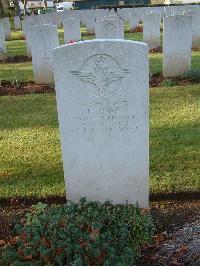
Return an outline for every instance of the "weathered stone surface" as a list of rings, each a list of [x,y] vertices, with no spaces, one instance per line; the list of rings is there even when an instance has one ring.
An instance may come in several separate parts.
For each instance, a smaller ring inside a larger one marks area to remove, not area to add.
[[[97,21],[104,20],[102,19],[106,16],[108,16],[109,12],[109,10],[107,9],[103,10],[105,9],[96,9],[95,16],[95,20]]]
[[[21,25],[20,17],[19,16],[15,16],[14,19],[14,26],[15,30],[21,30],[22,26]]]
[[[52,64],[52,56],[53,50],[54,48],[59,46],[57,27],[56,25],[41,25],[39,26],[35,26],[32,28],[31,39],[31,43],[32,61],[33,65],[34,79],[37,84],[50,84],[54,83],[53,69]]]
[[[80,23],[80,19],[72,18],[68,19],[66,19],[63,21],[64,33],[64,39],[65,43],[67,43],[71,41],[77,41],[81,40]]]
[[[95,32],[95,15],[94,10],[90,10],[84,15],[86,15],[85,19],[86,31],[87,33],[92,34]]]
[[[192,35],[192,17],[190,16],[176,15],[178,16],[170,16],[164,18],[163,27],[163,76],[168,77],[178,76],[191,69],[191,57]]]
[[[143,14],[143,41],[147,43],[150,50],[151,49],[156,48],[160,46],[160,28],[161,18],[160,14],[154,13]]]
[[[137,42],[120,40],[92,40],[63,46],[54,50],[54,71],[58,112],[64,167],[64,171],[67,194],[67,198],[73,201],[78,201],[81,196],[85,196],[90,200],[104,201],[108,199],[115,203],[134,203],[138,202],[140,207],[148,207],[148,175],[149,161],[148,156],[149,152],[148,94],[149,83],[148,48],[146,44]]]
[[[3,26],[4,32],[5,40],[9,40],[11,37],[11,33],[10,24],[9,17],[5,17],[1,19],[0,22]]]
[[[4,60],[7,56],[7,53],[5,39],[3,26],[4,25],[0,24],[0,60]]]
[[[28,17],[26,17],[23,22],[22,25],[24,35],[26,39],[26,41],[27,55],[30,59],[32,55],[31,54],[31,39],[32,29],[35,25],[36,26],[35,22],[32,18]]]
[[[129,13],[129,20],[131,31],[134,31],[137,26],[139,25],[140,20],[140,16],[138,12],[134,11],[133,11]]]
[[[124,37],[124,24],[122,20],[118,19],[104,19],[106,20],[99,21],[95,23],[95,35],[97,39],[123,39]]]
[[[200,10],[194,10],[192,11],[186,11],[185,10],[184,15],[187,15],[192,16],[192,46],[193,48],[198,47],[200,46]]]

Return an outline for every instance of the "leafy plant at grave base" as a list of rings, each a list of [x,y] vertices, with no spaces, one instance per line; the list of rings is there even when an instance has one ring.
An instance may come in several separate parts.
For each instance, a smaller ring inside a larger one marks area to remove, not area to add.
[[[16,73],[17,73],[16,69],[12,69],[11,72],[11,83],[15,88],[19,87],[22,83],[22,80],[18,79],[18,77]]]
[[[187,78],[194,82],[200,82],[200,70],[198,69],[192,69],[194,70],[190,70],[186,72],[182,75],[183,78]]]
[[[177,85],[177,81],[170,79],[166,79],[162,81],[159,86],[162,87],[169,87]]]
[[[24,220],[15,226],[16,241],[4,247],[1,262],[4,265],[77,265],[135,265],[136,258],[140,255],[140,247],[145,244],[151,241],[154,233],[154,226],[150,215],[147,210],[142,210],[132,205],[120,205],[114,206],[108,201],[104,203],[94,202],[88,202],[85,198],[81,198],[80,203],[60,206],[48,207],[40,203],[33,207],[32,212],[27,214]]]

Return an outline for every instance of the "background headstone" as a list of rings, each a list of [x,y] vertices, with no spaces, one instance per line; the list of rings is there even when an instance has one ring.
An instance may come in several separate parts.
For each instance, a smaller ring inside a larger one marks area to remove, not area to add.
[[[31,43],[32,61],[33,65],[34,79],[37,84],[50,84],[54,83],[53,69],[52,64],[52,56],[53,50],[54,48],[59,46],[57,27],[56,25],[41,25],[39,26],[35,26],[32,28],[31,39]]]
[[[0,24],[0,60],[2,60],[6,59],[7,55],[7,53],[5,39],[3,26],[4,25]]]
[[[135,29],[139,24],[140,19],[139,15],[135,10],[135,12],[133,11],[129,13],[129,22],[131,30],[132,31],[136,30]]]
[[[178,16],[173,16],[165,17],[163,21],[163,77],[169,77],[178,76],[186,72],[186,71],[190,70],[191,66],[191,57],[192,35],[192,16],[176,15]]]
[[[122,20],[118,19],[104,19],[106,20],[98,21],[95,24],[95,35],[97,39],[123,39],[124,37],[124,24]]]
[[[4,17],[6,18],[2,18],[0,21],[3,26],[4,32],[5,40],[9,40],[11,37],[11,35],[10,22],[8,17]]]
[[[184,15],[188,15],[192,16],[192,47],[195,48],[199,46],[200,46],[200,10],[194,10],[192,11],[186,11],[185,10]]]
[[[21,25],[20,17],[19,16],[15,16],[14,19],[14,26],[15,30],[21,30],[22,26]]]
[[[158,48],[160,45],[160,28],[161,18],[160,14],[156,13],[149,13],[143,15],[143,41],[147,43],[150,50],[156,48]]]
[[[23,22],[22,25],[24,35],[26,40],[26,44],[27,54],[28,58],[31,58],[32,54],[31,56],[31,39],[32,29],[35,25],[36,27],[35,21],[30,17],[31,18],[27,17],[26,17]]]
[[[66,19],[63,21],[64,33],[64,39],[65,43],[67,43],[71,41],[77,41],[81,40],[80,23],[80,19],[72,18],[68,19]]]

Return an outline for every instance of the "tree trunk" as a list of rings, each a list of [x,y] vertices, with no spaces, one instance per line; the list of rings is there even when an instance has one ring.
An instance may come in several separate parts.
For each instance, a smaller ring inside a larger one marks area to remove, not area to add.
[[[0,0],[0,18],[2,18],[6,16],[7,14],[7,10],[9,6],[9,1],[7,0]]]
[[[2,1],[3,0],[0,0],[0,18],[3,18],[4,16],[5,11],[4,13],[4,7]]]
[[[47,9],[47,1],[45,0],[43,0],[45,12]]]
[[[21,17],[21,12],[19,2],[19,0],[13,0],[14,5],[15,7],[15,11],[17,16]]]
[[[24,10],[24,15],[27,15],[27,7],[26,9],[27,5],[27,0],[23,0]]]

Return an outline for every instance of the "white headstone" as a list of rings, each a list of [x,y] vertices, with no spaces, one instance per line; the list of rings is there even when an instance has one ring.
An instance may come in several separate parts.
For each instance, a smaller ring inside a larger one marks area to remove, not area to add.
[[[114,204],[121,203],[134,203],[138,202],[140,207],[148,207],[148,190],[149,146],[148,142],[149,136],[148,130],[149,126],[148,115],[148,95],[149,81],[148,48],[146,44],[137,42],[120,40],[93,40],[63,46],[54,50],[54,70],[60,132],[64,165],[64,171],[67,194],[67,198],[73,201],[78,201],[81,196],[85,196],[90,200],[104,201],[108,199],[112,200]]]
[[[11,38],[11,33],[10,24],[9,17],[4,17],[6,18],[2,18],[0,21],[1,22],[3,26],[5,39],[8,40]]]
[[[64,33],[64,39],[65,43],[67,43],[71,41],[77,41],[81,40],[80,23],[80,19],[72,18],[70,19],[66,19],[63,21]]]
[[[59,46],[57,27],[56,25],[39,25],[41,26],[36,26],[32,28],[31,38],[31,43],[32,61],[33,65],[34,79],[37,84],[50,84],[54,83],[53,69],[52,64],[52,57],[53,49]]]
[[[143,15],[143,41],[147,43],[150,50],[154,48],[158,48],[160,45],[160,30],[161,18],[160,14],[156,13],[149,13]]]
[[[61,27],[62,25],[62,17],[61,12],[53,12],[51,16],[52,22],[53,25],[57,25],[57,27]]]
[[[14,19],[14,26],[15,30],[21,30],[22,26],[21,25],[20,17],[19,16],[15,16]]]
[[[139,13],[138,15],[136,11],[134,12],[130,12],[129,17],[129,22],[131,30],[132,31],[136,30],[135,29],[139,24],[140,18]]]
[[[27,19],[27,17],[23,20],[22,24],[23,32],[26,39],[26,41],[27,55],[30,59],[31,57],[31,40],[30,40],[32,32],[32,28],[37,25],[35,23],[35,21],[28,17]]]
[[[86,32],[90,34],[93,34],[95,31],[95,13],[90,10],[86,15],[85,22],[86,28]]]
[[[195,47],[193,48],[200,46],[200,10],[195,11],[195,10],[193,11],[188,11],[184,12],[184,15],[188,15],[192,16],[192,47]]]
[[[118,19],[105,19],[107,20],[97,21],[95,24],[95,35],[97,39],[123,39],[124,37],[124,24],[122,20]]]
[[[176,15],[178,16],[173,16],[165,17],[163,21],[163,76],[168,77],[178,76],[191,69],[191,57],[192,35],[192,17],[190,16]]]
[[[165,6],[164,9],[164,16],[169,16],[173,15],[173,10],[171,6]]]
[[[3,26],[4,25],[0,24],[0,60],[4,60],[7,56],[7,53],[5,39]]]
[[[107,9],[103,10],[105,9],[96,9],[95,16],[95,20],[98,21],[102,20],[103,18],[104,17],[108,15],[109,14],[109,10]]]
[[[129,20],[129,16],[130,10],[128,8],[124,8],[122,9],[118,9],[117,12],[119,16],[124,22],[128,22]]]

